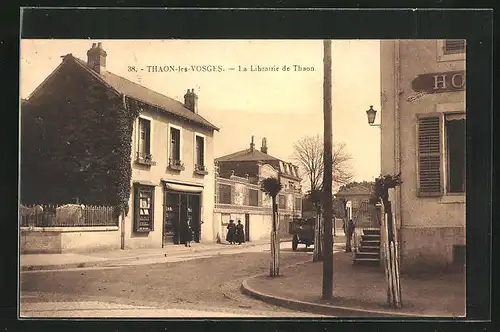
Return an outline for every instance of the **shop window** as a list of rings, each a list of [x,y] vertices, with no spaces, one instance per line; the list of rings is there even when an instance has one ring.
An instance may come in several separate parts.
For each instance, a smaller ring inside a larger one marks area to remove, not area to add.
[[[134,202],[135,212],[134,219],[135,232],[149,232],[154,230],[154,186],[148,186],[144,185],[136,184],[134,188]]]

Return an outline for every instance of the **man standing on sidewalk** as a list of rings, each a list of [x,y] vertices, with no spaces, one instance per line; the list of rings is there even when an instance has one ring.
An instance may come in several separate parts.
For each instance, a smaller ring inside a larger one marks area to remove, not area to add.
[[[355,228],[355,226],[352,220],[353,219],[350,219],[347,225],[346,232],[346,245],[345,252],[350,252],[352,251],[351,246],[351,240],[354,234]]]

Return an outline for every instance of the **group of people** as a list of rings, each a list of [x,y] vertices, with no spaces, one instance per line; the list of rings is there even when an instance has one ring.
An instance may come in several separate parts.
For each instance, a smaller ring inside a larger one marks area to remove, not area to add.
[[[232,244],[238,243],[239,245],[244,242],[245,242],[245,238],[244,227],[239,219],[235,225],[234,220],[229,220],[229,225],[228,223],[227,230],[226,241]]]

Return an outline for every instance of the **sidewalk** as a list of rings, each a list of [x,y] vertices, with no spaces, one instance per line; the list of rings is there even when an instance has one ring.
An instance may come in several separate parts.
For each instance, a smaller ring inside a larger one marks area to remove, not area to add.
[[[247,248],[269,244],[269,241],[258,241],[254,242],[247,242],[240,245],[219,244],[213,243],[209,244],[197,243],[192,243],[192,247],[186,247],[183,245],[169,245],[163,248],[132,249],[92,252],[83,254],[72,253],[52,254],[24,254],[20,255],[20,267],[21,271],[47,270],[103,266],[107,266],[115,264],[129,264],[139,263],[143,264],[167,261],[177,261],[195,257],[206,254],[214,255],[220,252],[227,252],[238,251]],[[281,242],[288,242],[288,240],[284,240]]]
[[[255,297],[267,302],[293,309],[340,317],[388,317],[392,316],[423,317],[456,317],[465,316],[466,298],[465,272],[449,272],[444,274],[413,276],[402,275],[401,280],[403,308],[397,310],[389,308],[386,304],[387,298],[386,292],[387,286],[383,270],[379,267],[362,266],[352,265],[352,255],[348,253],[339,253],[334,255],[334,299],[330,301],[321,300],[322,288],[322,264],[309,262],[292,266],[284,269],[281,276],[277,278],[272,278],[266,275],[257,276],[246,279],[242,285],[242,291],[248,295]]]

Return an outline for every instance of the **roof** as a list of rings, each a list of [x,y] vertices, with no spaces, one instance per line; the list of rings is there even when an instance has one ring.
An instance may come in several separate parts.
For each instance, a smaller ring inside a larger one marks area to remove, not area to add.
[[[249,148],[244,150],[243,150],[230,154],[219,157],[215,159],[216,162],[227,161],[280,161],[280,159],[274,157],[262,152],[257,149],[253,149],[253,151]]]
[[[336,195],[339,197],[353,196],[364,195],[370,195],[372,191],[372,185],[368,184],[357,184],[347,188],[342,188],[338,191]]]
[[[106,71],[98,73],[88,66],[85,61],[75,57],[71,54],[65,55],[63,60],[70,59],[99,79],[107,86],[128,97],[155,107],[164,112],[198,124],[217,131],[220,129],[214,125],[200,115],[186,108],[183,103],[152,90],[113,73]]]
[[[253,161],[257,162],[260,161],[264,162],[275,161],[279,162],[278,170],[279,170],[281,174],[294,179],[300,179],[298,174],[298,170],[296,166],[292,164],[267,154],[257,149],[253,149],[253,152],[250,148],[226,155],[225,155],[215,159],[215,162],[236,162]],[[289,167],[292,166],[292,168]]]

